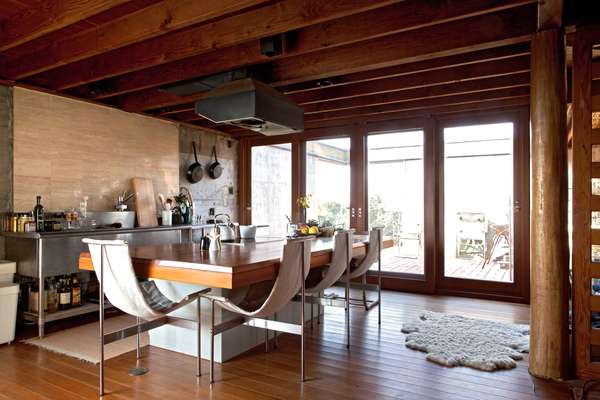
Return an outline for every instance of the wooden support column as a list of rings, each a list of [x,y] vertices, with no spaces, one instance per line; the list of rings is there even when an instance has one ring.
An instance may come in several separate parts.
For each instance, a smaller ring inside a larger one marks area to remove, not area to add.
[[[568,317],[568,244],[567,221],[567,151],[565,45],[563,29],[556,28],[541,31],[535,34],[532,44],[531,69],[531,118],[532,128],[531,151],[532,194],[531,213],[531,337],[529,371],[534,376],[551,379],[563,379],[567,377],[569,366]]]

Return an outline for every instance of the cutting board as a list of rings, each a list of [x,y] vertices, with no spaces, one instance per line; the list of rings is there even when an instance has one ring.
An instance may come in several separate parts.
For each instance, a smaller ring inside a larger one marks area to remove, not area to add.
[[[154,227],[158,225],[156,205],[156,200],[154,193],[153,183],[151,179],[145,178],[132,178],[132,185],[135,196],[135,202],[137,221],[139,227]]]

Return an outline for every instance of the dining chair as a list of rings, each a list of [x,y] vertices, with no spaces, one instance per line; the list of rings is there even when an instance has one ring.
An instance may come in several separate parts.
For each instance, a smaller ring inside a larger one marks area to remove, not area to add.
[[[368,311],[377,305],[378,309],[378,324],[381,325],[381,281],[382,283],[381,268],[382,263],[381,256],[383,241],[383,228],[379,227],[373,227],[369,233],[369,245],[366,253],[364,257],[353,258],[350,263],[349,274],[343,278],[342,282],[348,287],[362,290],[362,299],[356,299],[350,298],[350,302],[354,304],[358,301],[362,303],[366,311]],[[375,262],[377,262],[377,284],[372,284],[367,283],[367,274]],[[367,297],[367,290],[375,290],[377,293],[377,300],[369,300]],[[351,282],[357,278],[361,278],[361,282]]]
[[[350,279],[344,280],[345,292],[344,298],[341,298],[334,294],[330,295],[325,295],[325,291],[340,281],[345,273],[348,279],[350,273],[350,263],[352,256],[353,230],[337,231],[334,237],[334,247],[331,262],[326,266],[312,271],[307,280],[306,295],[306,302],[311,304],[311,315],[310,324],[312,329],[313,323],[313,305],[318,305],[318,313],[317,318],[320,319],[320,311],[321,306],[332,306],[345,308],[347,346],[349,346],[350,324],[349,317],[350,295],[349,297],[350,285]],[[299,296],[295,296],[294,301],[300,301]]]
[[[301,336],[301,364],[300,369],[301,381],[305,381],[305,342],[304,338],[305,316],[305,280],[308,274],[310,267],[311,246],[310,239],[296,239],[289,241],[285,244],[276,279],[262,304],[257,304],[253,301],[254,307],[245,307],[243,305],[251,302],[235,300],[210,293],[205,293],[200,296],[211,302],[211,339],[210,362],[210,382],[214,384],[214,340],[215,336],[242,325],[265,329],[267,334],[269,330],[294,334]],[[301,307],[299,324],[289,323],[268,319],[288,304],[298,292],[300,295]],[[215,305],[237,315],[235,318],[215,325]],[[246,293],[252,292],[251,287]],[[268,349],[268,340],[265,345]]]
[[[100,396],[104,396],[104,346],[111,343],[137,334],[136,357],[136,367],[130,371],[130,375],[143,375],[149,370],[141,367],[140,337],[141,333],[175,321],[184,322],[195,325],[197,332],[197,344],[198,348],[196,364],[197,376],[201,376],[201,294],[209,292],[210,288],[191,293],[178,302],[174,302],[162,294],[153,281],[138,282],[132,263],[127,242],[123,240],[99,240],[84,238],[83,242],[87,244],[90,252],[93,265],[99,284],[100,361],[99,370],[99,388]],[[104,308],[105,296],[113,306],[126,313],[136,317],[136,325],[108,333],[104,333]],[[195,301],[197,302],[197,322],[178,317],[170,316],[172,312]]]

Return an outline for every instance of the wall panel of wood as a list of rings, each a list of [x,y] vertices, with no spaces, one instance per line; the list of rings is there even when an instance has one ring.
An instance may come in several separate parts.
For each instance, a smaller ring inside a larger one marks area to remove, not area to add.
[[[14,211],[25,211],[33,209],[36,195],[41,195],[45,208],[49,210],[59,210],[78,206],[82,196],[89,196],[89,210],[110,210],[119,191],[130,190],[130,179],[135,176],[152,178],[156,193],[174,194],[179,188],[179,132],[176,124],[40,92],[14,87]]]

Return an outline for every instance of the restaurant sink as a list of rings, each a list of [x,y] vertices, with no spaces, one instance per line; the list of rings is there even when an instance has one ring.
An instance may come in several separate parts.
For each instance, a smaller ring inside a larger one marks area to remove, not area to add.
[[[135,211],[88,211],[87,214],[88,219],[95,220],[97,226],[104,226],[113,224],[120,223],[122,228],[130,229],[135,227]]]

